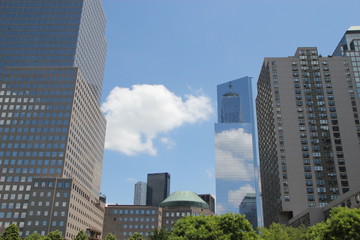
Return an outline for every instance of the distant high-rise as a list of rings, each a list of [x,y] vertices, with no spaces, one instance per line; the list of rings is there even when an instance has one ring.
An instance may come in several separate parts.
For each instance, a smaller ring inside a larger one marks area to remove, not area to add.
[[[34,232],[44,235],[54,230],[60,230],[66,239],[72,239],[81,230],[88,230],[96,236],[101,233],[104,210],[104,197],[100,197],[100,186],[106,122],[99,106],[102,86],[106,47],[105,34],[105,15],[100,1],[86,0],[36,0],[26,1],[0,0],[1,15],[0,28],[2,33],[0,39],[0,166],[1,170],[0,181],[0,201],[2,205],[0,212],[0,232],[11,223],[16,223],[20,228],[22,238]]]
[[[149,206],[154,206],[158,207],[161,202],[169,196],[170,192],[170,174],[168,173],[153,173],[147,175],[147,190],[146,205]]]
[[[354,73],[354,80],[356,84],[355,86],[358,97],[360,97],[360,26],[352,26],[346,31],[343,37],[340,41],[333,54],[333,56],[347,56],[349,57],[352,64],[352,69]]]
[[[214,197],[210,194],[198,194],[199,197],[206,202],[209,206],[210,211],[215,213],[215,201]]]
[[[254,229],[257,229],[258,225],[257,217],[256,198],[256,194],[254,193],[247,193],[243,199],[239,207],[239,213],[245,215],[247,220],[249,221]]]
[[[146,205],[146,201],[147,183],[145,182],[140,182],[142,181],[135,183],[134,196],[134,205]]]
[[[220,214],[228,212],[238,213],[238,207],[247,193],[259,193],[258,188],[258,182],[255,176],[257,155],[255,137],[255,127],[253,118],[254,110],[251,81],[251,77],[244,77],[239,79],[221,84],[217,86],[218,120],[220,122],[215,124],[216,169],[216,213]]]
[[[360,152],[359,144],[360,130],[358,110],[360,105],[357,89],[359,79],[354,73],[351,57],[322,57],[318,54],[317,47],[297,48],[295,55],[290,57],[265,58],[258,82],[258,95],[256,101],[258,128],[262,194],[265,226],[269,226],[273,222],[288,223],[289,219],[310,207],[322,207],[352,189],[360,186],[360,165],[358,159]]]

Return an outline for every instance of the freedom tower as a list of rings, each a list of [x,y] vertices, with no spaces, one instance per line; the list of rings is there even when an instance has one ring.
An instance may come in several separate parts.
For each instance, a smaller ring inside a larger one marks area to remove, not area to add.
[[[100,109],[100,102],[106,51],[105,28],[105,15],[100,1],[88,0],[0,0],[1,17],[0,26],[0,163],[0,232],[10,224],[14,223],[19,226],[22,238],[34,232],[44,235],[58,229],[66,239],[74,238],[80,230],[88,231],[93,237],[100,237],[102,228],[105,198],[100,195],[100,187],[103,157],[106,121]]]

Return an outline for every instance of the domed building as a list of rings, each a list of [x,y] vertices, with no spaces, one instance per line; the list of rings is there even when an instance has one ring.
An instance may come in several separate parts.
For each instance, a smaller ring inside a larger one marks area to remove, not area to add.
[[[199,197],[196,193],[189,191],[179,191],[173,193],[167,198],[159,204],[162,209],[162,228],[167,230],[171,230],[174,223],[179,219],[186,216],[214,215],[214,212],[210,211],[209,206],[206,202]]]

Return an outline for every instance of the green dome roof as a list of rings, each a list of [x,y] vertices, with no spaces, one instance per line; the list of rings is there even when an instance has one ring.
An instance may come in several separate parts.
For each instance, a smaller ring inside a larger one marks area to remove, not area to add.
[[[188,191],[180,191],[172,193],[168,198],[167,198],[162,202],[160,203],[160,207],[165,207],[182,206],[186,206],[197,207],[206,209],[210,209],[209,208],[208,204],[199,197],[196,193]]]

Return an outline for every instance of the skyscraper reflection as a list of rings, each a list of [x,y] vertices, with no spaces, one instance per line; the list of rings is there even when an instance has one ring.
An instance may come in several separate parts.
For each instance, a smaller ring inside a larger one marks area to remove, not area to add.
[[[252,96],[251,77],[244,77],[239,79],[221,84],[217,86],[218,118],[218,123],[215,124],[216,171],[216,212],[219,214],[230,212],[235,213],[239,213],[239,206],[247,194],[253,194],[258,193],[257,181],[255,175],[257,153],[255,147],[255,128],[253,119],[254,107]],[[256,207],[254,210],[256,216]]]

